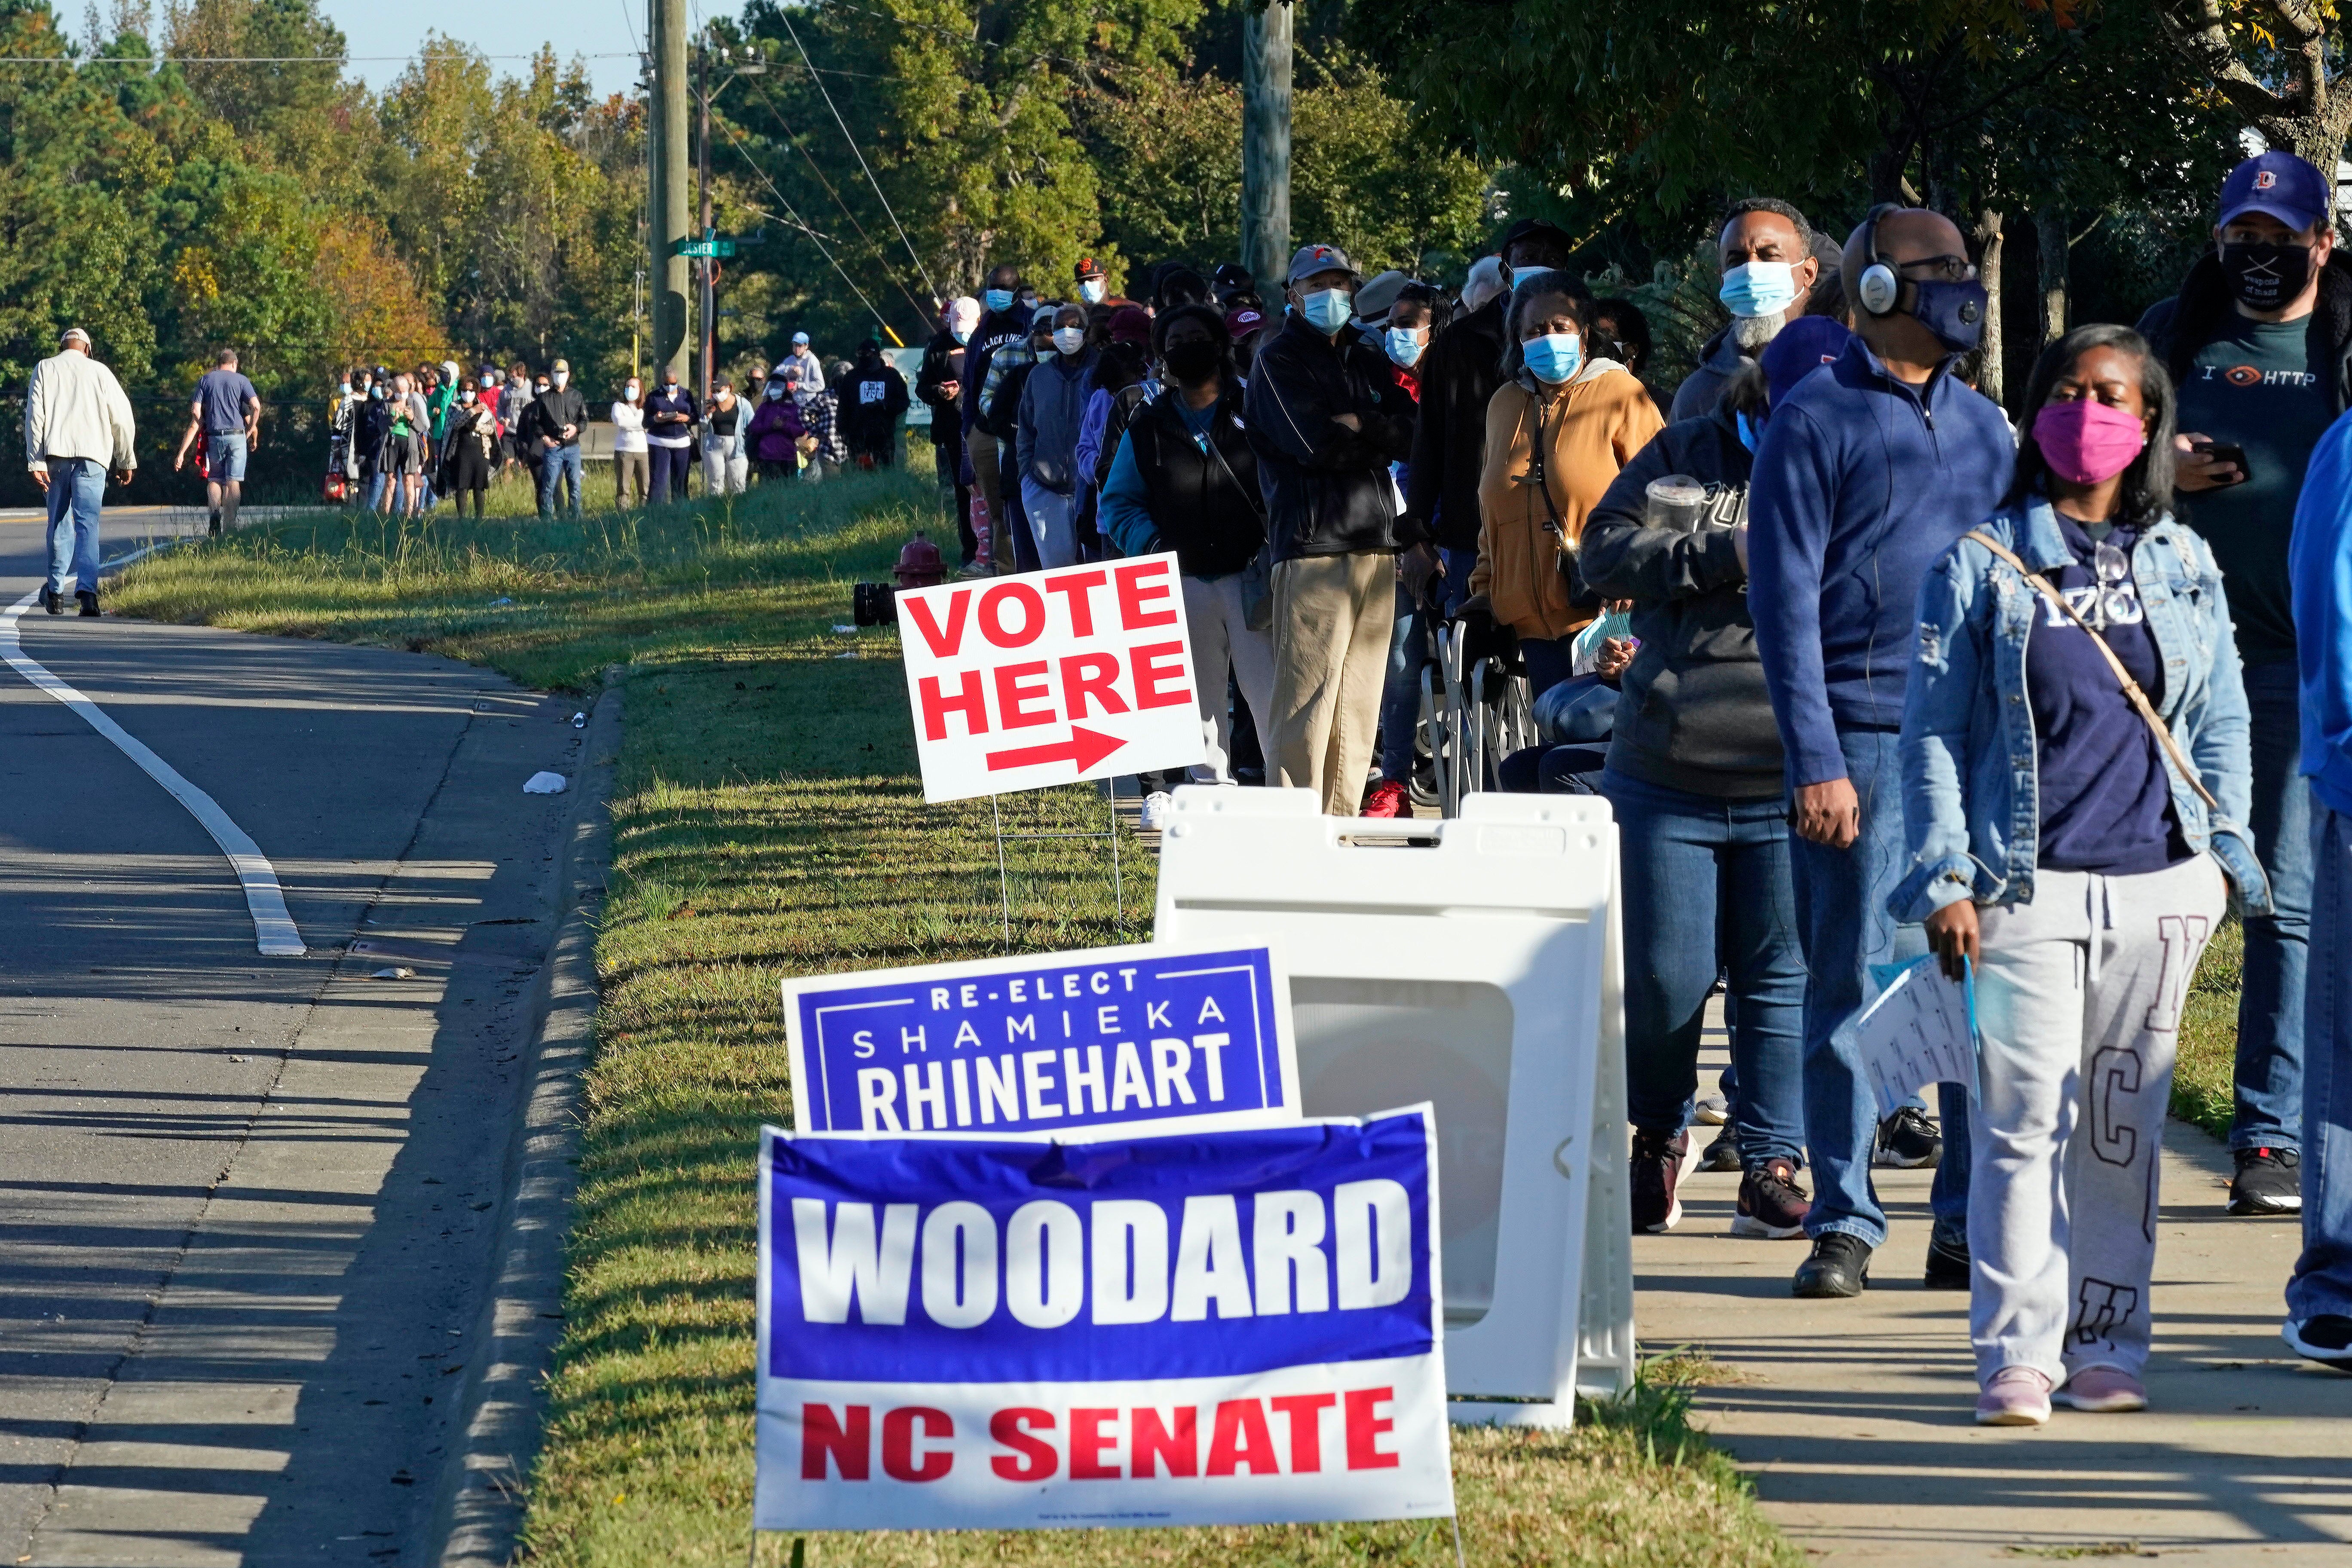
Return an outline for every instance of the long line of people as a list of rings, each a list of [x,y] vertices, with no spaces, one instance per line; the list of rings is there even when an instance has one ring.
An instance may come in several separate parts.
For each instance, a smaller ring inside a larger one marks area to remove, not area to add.
[[[939,475],[971,575],[1166,549],[1180,558],[1207,752],[1193,783],[1265,781],[1315,791],[1333,816],[1408,814],[1421,787],[1420,682],[1439,626],[1507,658],[1546,711],[1601,714],[1600,733],[1486,779],[1603,795],[1619,826],[1635,1229],[1673,1228],[1686,1169],[1738,1170],[1735,1234],[1810,1241],[1791,1289],[1824,1300],[1859,1295],[1889,1230],[1873,1168],[1935,1165],[1925,1286],[1969,1290],[1983,1423],[2040,1424],[2055,1400],[2089,1412],[2145,1405],[2158,1157],[2185,991],[2226,908],[2246,929],[2230,1214],[2304,1217],[2285,1338],[2302,1354],[2352,1373],[2352,1003],[2336,981],[2352,951],[2352,265],[2333,256],[2329,185],[2298,158],[2269,152],[2231,174],[2208,254],[2139,326],[2082,325],[2041,353],[2012,424],[1971,382],[1989,300],[1961,233],[1935,211],[1877,207],[1838,246],[1785,200],[1737,201],[1717,229],[1721,299],[1733,318],[1665,404],[1636,374],[1653,348],[1641,311],[1581,282],[1570,237],[1540,220],[1516,224],[1456,297],[1397,273],[1367,279],[1337,247],[1302,247],[1270,311],[1240,268],[1152,269],[1146,305],[1111,298],[1100,268],[1082,262],[1068,301],[1042,300],[1010,264],[944,311],[915,391],[937,413]],[[1879,1117],[1853,1026],[1894,973],[1929,957],[1979,988],[1979,1079]],[[1704,1010],[1720,984],[1733,1050],[1718,1095],[1701,1100],[1696,1068]],[[1725,1130],[1696,1162],[1688,1131],[1702,1118]]]

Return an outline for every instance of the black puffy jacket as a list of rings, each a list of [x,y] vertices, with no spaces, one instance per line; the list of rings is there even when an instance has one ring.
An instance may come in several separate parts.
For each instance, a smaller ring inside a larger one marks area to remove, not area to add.
[[[1427,535],[1446,548],[1475,552],[1478,547],[1481,516],[1478,489],[1483,466],[1488,402],[1500,385],[1505,310],[1510,297],[1508,291],[1435,333],[1418,368],[1421,379],[1419,422],[1406,480],[1408,510]]]
[[[1171,387],[1136,410],[1125,434],[1137,469],[1150,494],[1149,509],[1162,547],[1177,552],[1183,575],[1213,579],[1243,570],[1258,552],[1266,534],[1260,509],[1258,461],[1242,427],[1242,397],[1229,384],[1215,406],[1208,435],[1213,449],[1205,451],[1196,443],[1179,405],[1182,393]]]
[[[1713,412],[1666,426],[1623,468],[1583,523],[1578,562],[1585,583],[1607,599],[1633,599],[1632,630],[1641,645],[1622,679],[1607,765],[1642,782],[1719,799],[1752,800],[1779,796],[1784,790],[1782,747],[1756,647],[1746,586],[1731,529],[1746,520],[1751,461],[1730,411],[1718,405]],[[1705,484],[1711,502],[1706,524],[1690,532],[1650,526],[1646,520],[1646,487],[1666,475],[1684,475]]]
[[[1329,339],[1294,313],[1255,356],[1244,405],[1249,440],[1259,459],[1259,479],[1276,562],[1311,556],[1395,552],[1426,540],[1425,531],[1399,513],[1389,464],[1410,456],[1415,420],[1413,399],[1395,382],[1387,355],[1352,326]],[[1360,427],[1352,431],[1335,420],[1354,414]]]

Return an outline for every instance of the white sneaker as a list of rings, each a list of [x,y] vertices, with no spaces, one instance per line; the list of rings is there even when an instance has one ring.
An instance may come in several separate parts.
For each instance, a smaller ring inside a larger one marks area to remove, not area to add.
[[[1728,1105],[1724,1096],[1717,1095],[1702,1098],[1696,1100],[1694,1113],[1695,1121],[1706,1125],[1726,1125],[1728,1120]]]
[[[1141,831],[1163,831],[1172,805],[1172,796],[1165,792],[1155,792],[1147,795],[1142,802],[1139,825]]]

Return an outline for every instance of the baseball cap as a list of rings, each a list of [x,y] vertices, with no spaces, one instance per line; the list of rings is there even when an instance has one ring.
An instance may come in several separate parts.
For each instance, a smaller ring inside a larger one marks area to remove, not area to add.
[[[1108,320],[1108,334],[1110,342],[1120,343],[1148,344],[1151,338],[1151,318],[1149,312],[1138,306],[1129,305],[1114,310]]]
[[[1230,337],[1236,341],[1263,327],[1265,319],[1263,311],[1255,307],[1243,307],[1229,312],[1225,318],[1225,324]]]
[[[1377,323],[1384,321],[1396,300],[1410,279],[1401,270],[1390,269],[1377,275],[1363,284],[1357,293],[1354,303],[1354,312],[1358,319],[1368,323]]]
[[[2217,226],[2224,226],[2248,212],[2259,212],[2272,216],[2299,231],[2312,228],[2326,221],[2330,206],[2328,184],[2319,170],[2305,160],[2290,153],[2273,150],[2243,161],[2231,171],[2222,185]]]
[[[1296,251],[1286,273],[1286,283],[1295,285],[1320,272],[1339,270],[1356,276],[1356,268],[1342,250],[1328,245],[1307,245]]]
[[[805,346],[811,342],[810,335],[804,331],[796,331],[791,340],[794,344]]]
[[[559,358],[553,362],[551,367],[551,373],[562,373],[568,374],[571,369],[567,360]]]
[[[1101,265],[1090,258],[1082,258],[1076,264],[1075,270],[1075,277],[1079,279],[1107,277],[1107,271]]]
[[[90,334],[78,325],[68,329],[62,333],[59,340],[60,343],[78,342],[87,346],[91,343]]]
[[[1777,407],[1783,396],[1816,369],[1841,357],[1853,335],[1843,324],[1827,316],[1806,316],[1790,322],[1776,334],[1759,360],[1766,377],[1771,405]]]

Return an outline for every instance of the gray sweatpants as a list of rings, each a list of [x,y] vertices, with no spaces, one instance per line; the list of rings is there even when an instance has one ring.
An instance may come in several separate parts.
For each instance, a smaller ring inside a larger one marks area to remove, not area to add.
[[[2225,907],[2225,879],[2209,855],[2159,871],[2125,876],[2039,870],[2032,903],[1980,910],[1982,967],[1978,987],[1980,1079],[1971,1119],[1974,1160],[1968,1228],[1973,1263],[1970,1330],[1980,1383],[2008,1365],[2031,1366],[2060,1384],[2075,1370],[2107,1365],[2138,1376],[2148,1352],[2161,1145],[2182,1004],[2199,959]]]

